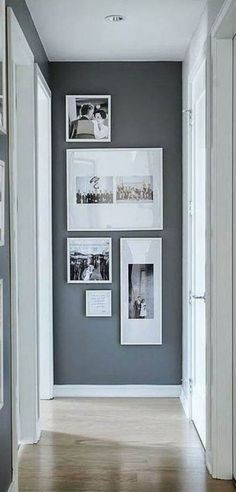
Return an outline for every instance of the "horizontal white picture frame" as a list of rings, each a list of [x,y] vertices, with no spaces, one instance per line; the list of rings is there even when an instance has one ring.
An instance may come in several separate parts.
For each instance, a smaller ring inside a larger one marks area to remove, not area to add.
[[[112,239],[107,237],[93,237],[85,238],[78,237],[76,238],[67,238],[67,283],[87,283],[91,284],[108,283],[112,283]]]
[[[84,142],[91,143],[89,142],[104,143],[111,142],[111,95],[66,95],[66,142]]]
[[[67,231],[92,231],[127,230],[161,230],[163,226],[163,149],[159,148],[141,149],[67,149]]]
[[[86,290],[86,317],[112,317],[112,290]]]
[[[162,238],[123,238],[120,240],[121,290],[121,345],[158,345],[162,344]]]

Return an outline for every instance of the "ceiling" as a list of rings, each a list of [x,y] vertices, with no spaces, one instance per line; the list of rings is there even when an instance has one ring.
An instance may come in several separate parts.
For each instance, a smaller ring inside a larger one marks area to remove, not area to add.
[[[206,4],[206,0],[26,0],[29,9],[49,59],[53,61],[120,61],[183,60],[187,47]],[[125,22],[115,23],[107,22],[103,18],[110,14],[123,14],[126,18]]]

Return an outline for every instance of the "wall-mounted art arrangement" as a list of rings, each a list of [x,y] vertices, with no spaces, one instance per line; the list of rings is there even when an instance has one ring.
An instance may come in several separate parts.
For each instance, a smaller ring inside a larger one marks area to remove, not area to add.
[[[3,281],[1,278],[0,283],[0,410],[3,406],[4,402],[4,389],[3,370]]]
[[[5,0],[0,0],[0,133],[7,133],[7,118],[6,113],[7,115],[6,102],[6,25],[5,4]]]
[[[102,143],[111,141],[111,96],[105,95],[68,95],[66,98],[66,142],[100,142]]]
[[[121,345],[157,345],[162,344],[162,239],[158,238],[121,238],[120,262],[121,266]]]
[[[87,290],[86,293],[86,317],[112,317],[112,294],[111,290]]]
[[[67,263],[68,267],[67,274],[68,283],[112,283],[112,242],[111,238],[105,238],[67,238]]]
[[[5,163],[2,161],[0,161],[0,246],[4,246],[4,240],[5,232],[4,234],[5,226],[5,177]]]
[[[67,227],[69,231],[94,231],[117,230],[159,230],[163,228],[163,152],[161,148],[145,149],[67,149]]]

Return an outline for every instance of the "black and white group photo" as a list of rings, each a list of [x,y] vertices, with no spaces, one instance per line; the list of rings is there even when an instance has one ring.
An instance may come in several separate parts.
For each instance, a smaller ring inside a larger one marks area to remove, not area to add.
[[[153,176],[125,176],[123,177],[117,177],[116,182],[116,198],[117,202],[129,203],[144,202],[153,202]]]
[[[111,100],[110,96],[66,96],[67,141],[101,141],[110,141],[111,127],[110,123],[111,113]]]
[[[76,177],[76,204],[109,204],[113,203],[113,177],[111,176],[107,177],[95,176],[88,177],[87,176],[83,177]]]
[[[68,238],[68,282],[111,282],[111,239],[103,238]]]
[[[128,264],[128,275],[129,297],[129,319],[154,319],[154,287],[153,268],[153,264]]]

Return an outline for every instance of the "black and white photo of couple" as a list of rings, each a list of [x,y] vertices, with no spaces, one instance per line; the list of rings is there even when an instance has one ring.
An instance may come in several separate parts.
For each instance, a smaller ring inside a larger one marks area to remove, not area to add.
[[[154,319],[154,293],[153,270],[153,264],[129,264],[128,267],[129,293],[129,319]]]
[[[87,98],[79,96],[67,96],[67,111],[68,139],[73,140],[88,141],[86,140],[106,141],[110,141],[110,97],[95,97]]]
[[[68,266],[69,282],[110,282],[111,280],[110,270],[111,252],[111,244],[110,240],[98,240],[96,245],[96,238],[91,241],[80,239],[69,238],[68,243],[69,264]]]

